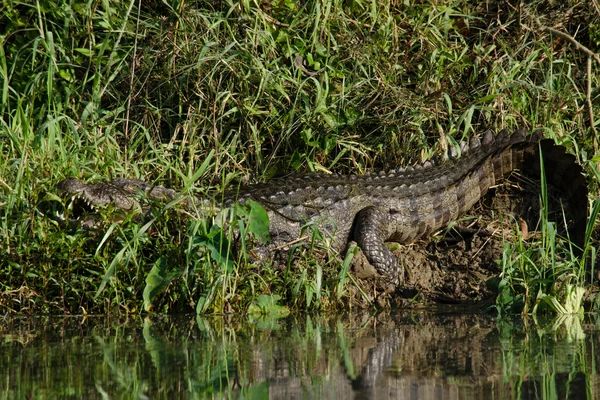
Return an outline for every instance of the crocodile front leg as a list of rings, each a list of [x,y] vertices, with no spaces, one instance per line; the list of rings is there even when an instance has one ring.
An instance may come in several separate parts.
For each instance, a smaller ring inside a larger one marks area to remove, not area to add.
[[[361,210],[356,217],[353,237],[371,265],[375,268],[380,275],[390,277],[395,285],[403,280],[403,271],[399,266],[396,258],[388,248],[384,244],[385,240],[389,237],[388,227],[390,226],[390,218],[388,213],[382,209],[374,206],[370,206]]]

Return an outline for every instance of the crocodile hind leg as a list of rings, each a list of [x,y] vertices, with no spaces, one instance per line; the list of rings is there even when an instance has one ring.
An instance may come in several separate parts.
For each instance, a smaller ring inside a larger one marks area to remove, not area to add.
[[[375,268],[380,275],[391,278],[394,285],[396,285],[403,280],[403,271],[399,266],[396,258],[384,244],[384,242],[389,235],[386,228],[390,225],[388,213],[381,209],[374,206],[370,206],[361,210],[356,216],[353,237],[371,265]]]

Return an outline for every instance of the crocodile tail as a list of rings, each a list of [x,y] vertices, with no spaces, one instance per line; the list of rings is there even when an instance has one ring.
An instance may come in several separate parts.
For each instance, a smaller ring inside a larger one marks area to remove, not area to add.
[[[531,135],[527,135],[525,130],[518,130],[512,134],[504,130],[495,135],[488,131],[481,140],[481,145],[486,153],[492,153],[490,159],[493,166],[489,168],[497,179],[518,168],[526,174],[531,174],[539,178],[540,174],[540,149],[544,165],[544,170],[547,182],[559,190],[562,199],[568,203],[570,212],[570,220],[567,228],[570,240],[581,249],[583,249],[586,231],[588,211],[588,190],[582,167],[578,164],[575,156],[566,152],[564,147],[555,143],[552,139],[543,139],[543,131],[535,131]],[[477,142],[475,146],[480,146]]]

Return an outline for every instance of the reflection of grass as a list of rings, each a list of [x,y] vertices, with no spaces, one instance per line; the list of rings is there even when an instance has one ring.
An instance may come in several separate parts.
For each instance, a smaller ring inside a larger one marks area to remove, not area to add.
[[[190,398],[289,397],[302,392],[307,397],[330,397],[333,389],[338,396],[349,393],[364,395],[386,393],[409,396],[415,393],[456,393],[458,398],[480,397],[483,392],[491,398],[552,398],[553,392],[560,398],[585,394],[592,400],[598,377],[594,362],[598,331],[591,316],[585,322],[575,315],[567,318],[505,318],[495,321],[484,315],[437,314],[416,312],[411,315],[386,313],[328,317],[304,315],[289,316],[272,325],[237,315],[206,318],[189,316],[115,319],[111,316],[81,318],[5,319],[2,330],[9,333],[35,331],[37,336],[27,343],[7,341],[0,347],[4,368],[0,385],[0,393],[9,398],[72,397],[76,395],[95,398],[102,394],[109,398]]]
[[[141,372],[136,364],[130,365],[119,360],[118,354],[115,354],[112,343],[107,343],[100,337],[95,338],[103,351],[104,355],[104,366],[108,367],[111,382],[116,382],[116,390],[121,393],[125,393],[132,398],[146,398],[145,394],[148,389],[147,384],[141,377]],[[96,389],[101,396],[107,399],[112,397],[107,388],[103,387],[102,383],[96,382]]]
[[[591,367],[587,364],[587,360],[594,359],[594,348],[586,349],[592,342],[586,341],[581,324],[583,322],[582,317],[575,315],[561,315],[554,318],[545,320],[543,327],[537,319],[533,317],[534,328],[527,327],[528,319],[524,320],[526,327],[524,337],[522,327],[514,326],[506,320],[500,321],[499,330],[501,332],[504,383],[511,389],[510,398],[523,398],[535,393],[537,398],[551,399],[566,398],[594,398],[592,380],[594,376]],[[585,381],[586,395],[580,392],[582,387],[581,382],[582,376]],[[572,393],[573,388],[579,392]]]
[[[104,1],[100,2],[7,2],[1,15],[0,72],[0,307],[8,311],[94,313],[116,310],[133,313],[141,310],[219,312],[245,311],[261,295],[280,295],[282,305],[292,310],[328,310],[369,305],[370,295],[356,287],[347,263],[309,259],[294,265],[257,265],[223,257],[225,239],[212,236],[206,221],[190,221],[190,213],[176,206],[156,207],[144,223],[133,217],[96,235],[78,230],[69,231],[42,213],[51,212],[55,183],[69,175],[93,181],[119,176],[137,177],[198,194],[198,187],[218,189],[235,181],[259,180],[290,171],[358,172],[416,162],[443,155],[448,146],[486,128],[544,127],[584,162],[599,143],[582,114],[585,92],[582,80],[588,58],[537,27],[536,19],[551,20],[560,30],[589,25],[589,45],[598,45],[594,8],[572,0],[537,7],[538,2],[523,4],[518,10],[497,1],[491,8],[476,0],[453,2],[330,1],[204,2],[139,2]],[[519,275],[543,259],[528,260],[523,256],[518,267],[505,267],[505,274],[514,274],[515,293],[537,301],[537,291]],[[540,276],[543,286],[558,274]],[[592,87],[598,87],[597,76],[592,74]],[[100,213],[110,222],[110,209]]]

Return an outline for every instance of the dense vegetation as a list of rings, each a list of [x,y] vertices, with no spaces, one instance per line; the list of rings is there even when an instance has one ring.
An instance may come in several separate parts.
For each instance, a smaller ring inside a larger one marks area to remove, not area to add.
[[[589,176],[592,198],[597,197],[598,102],[597,97],[600,33],[600,10],[597,1],[362,1],[154,1],[144,2],[39,0],[34,3],[7,1],[0,8],[0,310],[4,312],[133,312],[153,306],[159,311],[197,310],[201,312],[245,311],[283,304],[289,308],[314,310],[348,306],[348,286],[354,285],[346,267],[333,259],[327,264],[309,260],[292,271],[219,260],[210,249],[216,247],[214,230],[204,221],[190,220],[181,208],[157,209],[151,221],[110,224],[99,234],[66,228],[46,216],[43,204],[59,201],[54,186],[70,175],[90,182],[124,175],[200,193],[236,181],[259,181],[283,172],[314,170],[346,173],[409,164],[445,154],[449,146],[487,128],[537,127],[575,154]],[[516,280],[502,298],[532,289]],[[516,263],[506,267],[521,279],[524,267]],[[582,280],[578,265],[574,270],[576,287]]]

